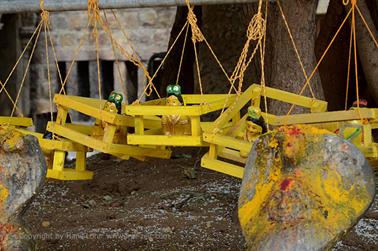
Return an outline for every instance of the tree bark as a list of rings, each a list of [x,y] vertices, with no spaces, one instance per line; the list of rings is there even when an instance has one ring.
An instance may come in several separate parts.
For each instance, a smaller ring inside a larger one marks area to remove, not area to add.
[[[347,77],[347,71],[349,47],[350,29],[346,24],[341,31],[319,67],[319,71],[326,100],[328,103],[328,110],[340,110],[344,109]],[[340,0],[331,0],[328,9],[327,13],[320,25],[320,31],[316,43],[316,55],[318,59],[320,59],[342,22],[346,15],[343,4]],[[349,100],[349,101],[353,102],[355,95],[354,93]],[[352,61],[351,70],[355,66]],[[351,79],[354,79],[354,75],[352,71]]]
[[[362,68],[368,87],[369,91],[375,100],[378,100],[378,86],[376,82],[378,78],[378,49],[373,41],[361,19],[356,12],[356,24],[357,46],[358,50],[359,58],[361,62]],[[368,7],[365,0],[361,0],[357,2],[357,3],[362,13],[374,36],[377,40],[377,29],[375,26]]]
[[[202,28],[203,32],[228,74],[231,75],[235,67],[247,38],[246,31],[251,18],[256,12],[255,4],[238,4],[234,5],[215,5],[203,6],[203,23]],[[228,81],[224,74],[214,59],[211,53],[205,44],[202,42],[199,46],[199,59],[201,67],[201,73],[204,90],[205,93],[228,93],[230,86]],[[244,81],[244,89],[250,85],[259,81],[259,74],[256,68],[256,60],[247,70]],[[253,45],[250,46],[253,50]],[[198,83],[197,90],[198,92]]]
[[[266,85],[290,92],[299,93],[305,82],[305,78],[298,61],[286,28],[278,8],[271,8],[272,12],[272,17],[268,19],[268,29],[269,35],[272,39],[270,43],[272,61],[271,65],[271,82]],[[305,0],[293,0],[289,1],[280,1],[292,33],[304,66],[308,76],[316,66],[315,48],[316,24],[316,13],[317,1]],[[282,115],[288,112],[290,105],[275,101],[269,102],[269,112]],[[311,79],[311,85],[317,99],[324,99],[324,95],[318,73]],[[308,110],[297,107],[292,113],[297,113],[305,112]],[[311,97],[308,87],[303,95]]]
[[[186,42],[185,41],[185,30],[181,35],[171,53],[168,57],[166,62],[164,66],[161,89],[160,92],[161,94],[165,95],[167,85],[172,84],[176,84],[179,67],[179,63],[181,58],[182,49],[185,45],[185,50],[180,74],[178,84],[180,84],[182,88],[182,92],[185,94],[190,94],[194,92],[194,70],[193,66],[194,62],[194,49],[191,38],[192,35],[190,27],[189,30]],[[183,26],[187,20],[187,7],[182,7],[178,6],[177,9],[176,17],[171,31],[171,35],[169,43],[168,48],[170,48],[176,38],[179,34]],[[195,7],[194,11],[199,21],[199,26],[201,21],[201,6],[197,6],[199,7]]]

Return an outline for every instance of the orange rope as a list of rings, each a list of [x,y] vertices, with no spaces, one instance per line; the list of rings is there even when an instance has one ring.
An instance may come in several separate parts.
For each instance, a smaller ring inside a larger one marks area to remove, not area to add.
[[[350,76],[351,58],[353,43],[353,33],[351,29],[350,36],[349,48],[348,59],[347,77],[346,89],[345,104],[345,110],[348,110],[348,100],[349,90]]]
[[[301,90],[298,94],[298,95],[302,95],[310,81],[315,74],[326,55],[333,44],[338,35],[348,19],[352,12],[352,9],[350,9],[348,13],[344,19],[342,23],[331,40],[329,44],[323,53],[317,64],[312,72],[303,85],[302,89]],[[290,115],[296,105],[293,104],[287,114],[288,115]]]

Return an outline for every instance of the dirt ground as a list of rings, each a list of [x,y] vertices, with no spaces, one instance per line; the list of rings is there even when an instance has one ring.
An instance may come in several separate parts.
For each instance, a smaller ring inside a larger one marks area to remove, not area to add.
[[[32,203],[24,218],[38,246],[38,250],[234,250],[244,250],[244,242],[237,218],[237,204],[240,180],[200,168],[200,158],[203,153],[196,150],[185,150],[185,153],[190,153],[193,157],[167,160],[152,160],[141,162],[136,160],[122,161],[112,158],[105,160],[104,156],[98,155],[91,157],[88,162],[88,169],[96,171],[93,181],[77,182],[47,181],[42,191]],[[378,200],[376,199],[366,216],[338,243],[334,250],[378,250]]]

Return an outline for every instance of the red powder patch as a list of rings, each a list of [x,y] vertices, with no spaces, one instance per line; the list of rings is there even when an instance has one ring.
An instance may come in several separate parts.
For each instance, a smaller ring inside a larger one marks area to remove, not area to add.
[[[300,129],[296,127],[293,127],[289,129],[288,132],[289,135],[298,135],[303,134],[303,133]]]
[[[292,186],[294,182],[294,180],[290,179],[286,178],[288,179],[285,179],[281,182],[280,189],[283,191],[287,192]]]

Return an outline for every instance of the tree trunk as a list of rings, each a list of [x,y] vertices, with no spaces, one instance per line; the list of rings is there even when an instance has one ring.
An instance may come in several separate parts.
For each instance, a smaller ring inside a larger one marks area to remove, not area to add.
[[[256,12],[255,4],[248,4],[244,5],[239,4],[235,5],[211,5],[203,7],[203,14],[202,18],[203,22],[202,28],[203,32],[228,74],[231,75],[235,67],[247,38],[246,31],[251,18]],[[199,59],[201,67],[201,73],[204,91],[206,93],[227,93],[230,88],[229,82],[220,68],[209,50],[205,44],[201,43],[199,47]],[[256,62],[255,60],[249,69],[247,70],[243,86],[246,87],[254,83],[259,82],[259,73],[256,68]]]
[[[165,89],[167,85],[172,84],[176,84],[179,67],[179,63],[181,58],[182,53],[182,49],[185,45],[185,51],[182,65],[178,83],[182,86],[182,92],[185,94],[190,94],[194,92],[194,70],[193,66],[194,62],[194,49],[191,38],[192,34],[190,28],[187,37],[186,43],[184,45],[185,37],[185,30],[181,35],[171,53],[168,57],[166,62],[164,66],[161,89],[160,92],[161,94],[165,95],[166,91]],[[170,48],[176,38],[179,34],[183,26],[187,20],[187,6],[183,7],[177,7],[177,11],[175,21],[171,31],[171,35],[168,48]],[[201,20],[201,6],[199,6],[194,8],[194,11],[200,23]]]
[[[268,20],[268,31],[272,39],[270,47],[272,52],[271,73],[271,82],[266,84],[269,86],[295,93],[299,93],[305,82],[305,78],[298,61],[286,28],[278,8],[273,8],[272,16]],[[316,13],[317,1],[303,0],[293,0],[289,1],[281,1],[281,4],[292,32],[293,37],[304,65],[307,75],[310,75],[316,64],[315,49],[316,23]],[[269,112],[276,114],[285,114],[288,112],[290,105],[279,103],[281,102],[273,101],[269,103]],[[324,96],[319,75],[315,74],[311,81],[311,85],[313,89],[316,98],[324,100]],[[304,112],[308,110],[301,108],[296,108],[293,113]],[[303,95],[311,97],[308,87]]]
[[[321,79],[325,97],[328,102],[328,110],[340,110],[344,109],[347,77],[347,71],[349,47],[350,29],[346,24],[341,31],[319,67],[319,71]],[[342,22],[346,15],[343,4],[340,0],[331,0],[328,9],[327,13],[320,25],[320,32],[316,41],[316,55],[318,59],[320,59]],[[350,95],[351,97],[349,101],[353,102],[355,95]],[[353,71],[350,79],[354,78]],[[353,69],[354,65],[352,61],[351,69]]]
[[[369,91],[372,95],[374,100],[378,100],[378,86],[376,82],[378,78],[378,49],[373,41],[361,19],[356,12],[356,25],[357,45],[359,57],[362,67],[367,83]],[[357,2],[360,9],[375,38],[377,39],[377,30],[374,24],[367,5],[365,0],[361,0]]]

